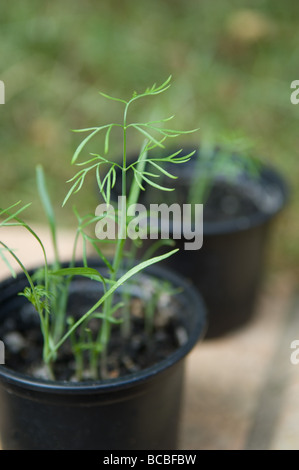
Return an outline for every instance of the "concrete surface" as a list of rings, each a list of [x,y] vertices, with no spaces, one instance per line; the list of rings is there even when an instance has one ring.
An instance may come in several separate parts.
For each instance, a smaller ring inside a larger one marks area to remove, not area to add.
[[[242,329],[222,338],[206,341],[198,345],[188,358],[186,375],[187,381],[185,401],[182,420],[182,432],[180,444],[181,449],[208,449],[231,450],[253,449],[270,450],[299,449],[299,366],[291,363],[290,357],[293,350],[289,347],[292,341],[299,338],[299,302],[294,281],[286,275],[270,278],[262,290],[254,319]]]
[[[299,449],[299,365],[293,365],[290,360],[292,350],[290,345],[293,340],[299,339],[299,298],[295,281],[289,274],[269,275],[262,290],[254,319],[243,328],[225,337],[204,341],[198,344],[188,357],[186,363],[186,375],[185,398],[182,416],[182,429],[179,448],[188,450],[193,449],[229,450],[258,449],[270,450]],[[26,266],[32,267],[42,262],[42,254],[37,244],[22,230],[4,228],[6,240],[12,248],[16,248]],[[60,240],[60,248],[65,260],[71,253],[73,234],[64,231]],[[38,231],[46,246],[50,246],[49,234],[43,227],[39,227]],[[6,277],[9,272],[1,260],[0,267],[0,278]]]

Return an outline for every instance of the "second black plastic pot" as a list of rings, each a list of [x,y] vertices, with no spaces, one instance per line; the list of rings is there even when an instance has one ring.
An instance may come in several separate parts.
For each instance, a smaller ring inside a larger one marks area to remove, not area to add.
[[[230,233],[209,233],[204,231],[202,247],[197,252],[184,250],[185,239],[175,240],[175,247],[181,249],[173,258],[165,261],[166,266],[191,280],[203,297],[207,308],[209,323],[205,339],[218,337],[231,332],[247,324],[254,314],[257,299],[265,267],[267,242],[269,241],[269,235],[270,223],[265,223],[242,231],[235,230]],[[159,253],[165,251],[161,249]]]
[[[203,224],[200,228],[203,235],[203,244],[199,250],[185,250],[185,243],[189,241],[184,237],[183,230],[179,238],[173,241],[179,250],[174,256],[164,260],[162,264],[179,273],[193,282],[204,299],[209,319],[208,329],[205,338],[218,337],[233,331],[249,322],[255,312],[255,307],[266,264],[267,248],[275,218],[284,207],[288,196],[288,189],[283,177],[274,169],[262,164],[259,176],[251,181],[247,174],[241,175],[244,181],[239,182],[237,192],[242,197],[243,188],[245,196],[252,193],[257,200],[254,205],[249,202],[249,211],[220,219],[216,206],[222,202],[218,193],[214,201],[214,207],[210,210],[210,199],[203,206]],[[166,169],[178,177],[176,181],[164,178],[161,184],[175,188],[174,192],[165,192],[159,200],[154,192],[152,200],[150,189],[146,191],[147,199],[142,201],[149,210],[151,203],[165,203],[169,206],[174,203],[184,204],[189,202],[187,198],[192,182],[196,181],[196,161],[198,150],[195,155],[188,163],[170,166]],[[143,241],[143,246],[136,256],[140,256],[157,241],[148,238]],[[164,253],[168,248],[160,247],[155,254]],[[186,154],[193,150],[189,147],[184,149],[180,155]],[[169,238],[174,239],[171,222]],[[114,195],[119,194],[119,188],[115,187]]]

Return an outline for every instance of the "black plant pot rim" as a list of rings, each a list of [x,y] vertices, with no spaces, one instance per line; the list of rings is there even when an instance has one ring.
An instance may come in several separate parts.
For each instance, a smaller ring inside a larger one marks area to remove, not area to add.
[[[264,168],[265,176],[272,180],[281,195],[281,199],[275,210],[266,212],[261,210],[247,216],[232,218],[231,220],[223,221],[203,222],[203,235],[217,235],[234,233],[244,231],[266,224],[277,216],[283,209],[287,203],[289,198],[289,189],[283,177],[274,169],[268,166]]]
[[[265,211],[259,210],[254,213],[247,216],[236,217],[226,221],[221,221],[203,222],[203,235],[216,235],[227,234],[244,231],[266,224],[280,213],[286,205],[289,198],[289,189],[287,183],[280,173],[279,173],[272,167],[264,165],[262,171],[264,178],[272,182],[281,196],[280,201],[276,208],[271,211]]]
[[[262,225],[266,224],[276,217],[283,209],[287,204],[290,197],[290,189],[283,175],[274,167],[268,164],[261,164],[261,173],[262,179],[267,180],[273,184],[281,196],[280,200],[276,207],[269,211],[259,210],[251,214],[239,217],[233,217],[227,220],[216,221],[205,221],[203,217],[203,236],[231,234],[249,230]],[[179,176],[180,180],[189,183],[194,170],[190,165],[192,161],[186,165],[179,166],[180,173],[176,173],[177,168],[174,169],[173,174]],[[173,233],[172,223],[170,220],[169,227],[169,234]],[[187,146],[189,152],[195,149]],[[194,232],[195,226],[191,226],[192,232]],[[203,206],[203,213],[204,211],[204,204]]]
[[[164,267],[151,265],[144,272],[154,276],[166,278],[170,282],[183,288],[183,292],[179,295],[186,295],[196,312],[196,319],[194,328],[190,332],[189,337],[187,342],[172,353],[166,358],[150,367],[144,369],[119,378],[81,382],[69,382],[46,380],[32,377],[28,375],[12,370],[4,365],[0,366],[0,380],[19,388],[48,393],[79,395],[84,395],[96,393],[98,394],[122,390],[134,387],[153,379],[159,374],[169,369],[187,355],[199,340],[203,338],[207,328],[206,307],[200,295],[195,289],[191,283],[181,276]],[[1,281],[0,286],[6,284],[15,279],[11,278]],[[18,277],[23,276],[22,272]]]

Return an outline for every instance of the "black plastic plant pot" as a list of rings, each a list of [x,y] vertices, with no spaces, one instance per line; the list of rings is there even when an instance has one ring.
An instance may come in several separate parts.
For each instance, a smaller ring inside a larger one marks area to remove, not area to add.
[[[218,337],[231,332],[247,324],[253,317],[265,270],[267,265],[268,245],[270,243],[274,220],[286,204],[288,191],[285,183],[281,176],[273,169],[264,166],[258,180],[254,182],[254,187],[258,192],[265,193],[271,202],[267,208],[256,205],[253,210],[224,220],[214,220],[211,213],[209,220],[205,215],[205,209],[208,213],[208,207],[204,205],[203,210],[203,246],[198,250],[194,251],[185,249],[185,239],[176,240],[176,247],[181,248],[172,260],[166,261],[168,267],[191,279],[202,295],[206,305],[209,318],[209,324],[205,339]]]
[[[172,273],[164,268],[153,266],[145,271],[159,279],[167,280],[176,288],[180,288],[180,292],[176,294],[183,323],[188,334],[188,341],[165,359],[142,371],[136,372],[121,378],[102,381],[68,382],[37,379],[10,369],[7,365],[0,366],[0,438],[3,450],[71,450],[176,449],[178,444],[181,405],[183,400],[184,370],[185,358],[200,338],[204,335],[206,322],[204,305],[201,298],[193,287],[180,276]],[[20,275],[14,280],[6,280],[0,286],[0,323],[9,316],[18,315],[27,301],[16,294],[25,286],[24,276]],[[79,279],[73,289],[77,296],[83,291],[85,295],[94,295],[94,290],[89,293],[89,280]]]
[[[245,171],[235,185],[226,182],[220,179],[214,183],[207,201],[203,205],[203,225],[199,227],[203,235],[203,244],[199,250],[186,250],[185,245],[190,241],[185,238],[182,232],[175,240],[171,220],[169,226],[169,238],[173,240],[179,251],[174,256],[164,260],[162,264],[186,277],[195,285],[205,301],[209,321],[205,339],[218,337],[231,332],[247,324],[253,316],[266,264],[267,248],[270,238],[273,222],[278,214],[284,207],[288,198],[288,189],[283,177],[274,169],[262,164],[257,177],[251,179]],[[163,198],[157,199],[157,192],[153,192],[147,187],[146,200],[140,201],[149,209],[151,203],[165,203],[169,206],[174,203],[185,204],[189,202],[188,196],[192,182],[196,183],[197,171],[200,179],[200,173],[196,166],[198,150],[188,163],[167,166],[167,170],[179,178],[176,180],[164,179],[158,183],[174,188],[174,192],[163,192]],[[143,243],[142,251],[137,252],[139,257],[158,240],[148,238]],[[160,254],[169,248],[160,247],[155,254]],[[182,155],[189,153],[193,148],[184,148]],[[196,228],[193,224],[192,231],[196,233]],[[119,192],[115,187],[115,195]],[[200,232],[196,236],[200,240]]]
[[[203,246],[197,251],[185,251],[184,246],[186,239],[176,240],[176,247],[181,249],[175,255],[172,260],[164,261],[168,268],[172,269],[189,278],[200,292],[206,304],[209,321],[205,339],[216,338],[232,332],[246,325],[253,317],[266,263],[267,243],[269,239],[270,220],[265,223],[242,230],[238,230],[232,223],[232,232],[210,233],[204,229]]]

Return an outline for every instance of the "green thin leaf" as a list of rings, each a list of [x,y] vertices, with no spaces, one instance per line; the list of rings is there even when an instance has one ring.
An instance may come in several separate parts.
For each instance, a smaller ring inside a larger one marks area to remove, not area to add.
[[[162,173],[170,178],[175,179],[179,178],[178,177],[174,175],[171,174],[162,167],[155,163],[154,161],[149,160],[147,161],[155,167],[155,168],[159,169]]]
[[[132,97],[130,101],[127,102],[127,106],[131,104],[133,102],[144,97],[155,95],[159,94],[167,90],[170,86],[170,82],[172,77],[170,76],[162,85],[158,86],[157,87],[155,83],[152,87],[146,89],[145,92],[139,94],[136,92],[134,92]]]
[[[97,161],[100,160],[100,162],[96,163],[99,165],[103,163],[111,163],[110,161],[98,154],[92,153],[89,154],[93,156],[96,157],[89,160],[82,162],[78,162],[77,161],[76,166],[83,166]]]
[[[71,178],[68,181],[67,179],[67,183],[69,183],[79,178],[79,176],[83,175],[86,170],[87,169],[82,169]]]
[[[100,175],[100,170],[99,166],[97,166],[96,171],[96,178],[99,190],[100,190],[101,193],[102,191],[102,183]]]
[[[123,323],[123,319],[118,319],[112,316],[109,316],[108,321],[113,324],[119,324]],[[101,319],[106,319],[105,315],[102,313],[96,313],[92,315],[92,318]]]
[[[162,118],[158,120],[150,121],[149,121],[145,124],[149,125],[156,124],[169,121],[173,119],[175,116],[176,115],[171,115],[173,116],[170,116],[166,118]]]
[[[160,185],[156,183],[155,183],[144,176],[143,175],[143,180],[144,180],[149,184],[157,189],[164,191],[174,191],[175,188],[168,188]]]
[[[137,125],[133,124],[132,127],[133,127],[141,133],[148,139],[152,142],[154,142],[156,145],[157,146],[161,148],[165,148],[163,144],[146,131]]]
[[[87,267],[73,267],[71,268],[63,268],[53,271],[51,271],[51,275],[58,276],[82,276],[87,277],[93,280],[102,281],[105,285],[106,281],[105,278],[95,269]]]
[[[7,209],[0,209],[1,213],[0,214],[1,217],[3,214],[7,214],[8,216],[6,219],[1,222],[0,221],[0,226],[4,226],[9,224],[7,223],[11,220],[15,219],[17,220],[18,215],[30,206],[31,206],[31,203],[29,203],[19,209],[15,212],[11,214],[9,213],[10,209],[11,209],[17,206],[20,202],[20,200],[18,203],[14,204]],[[22,221],[18,220],[18,225],[24,225]]]
[[[62,207],[64,206],[72,194],[75,194],[79,192],[83,185],[86,174],[86,173],[87,172],[83,173],[82,174],[73,185],[68,192],[63,202]]]
[[[127,101],[124,100],[119,98],[116,98],[102,92],[98,92],[101,93],[99,94],[106,98],[113,101],[121,102],[125,104],[127,104]]]
[[[77,180],[74,185],[71,187],[66,196],[62,204],[62,206],[63,208],[70,197],[72,193],[73,193],[75,188],[79,183]]]
[[[135,167],[134,171],[135,169],[135,172],[142,176],[144,175],[153,177],[158,178],[159,178],[159,175],[152,173],[153,172],[143,171],[144,172],[138,171]]]
[[[109,126],[111,127],[108,127],[105,137],[104,151],[106,155],[109,151],[109,139],[110,135],[113,125]]]
[[[148,142],[149,141],[145,140],[141,148],[140,153],[138,159],[136,163],[136,168],[132,167],[132,168],[134,172],[134,177],[137,184],[132,184],[130,190],[128,201],[128,206],[129,206],[138,202],[140,193],[140,190],[145,190],[142,186],[140,181],[138,181],[138,177],[136,171],[140,173],[144,171],[146,165],[148,150]]]
[[[37,165],[36,169],[37,185],[40,198],[47,217],[51,232],[53,243],[55,255],[56,262],[58,262],[58,252],[56,232],[56,221],[54,212],[47,188],[43,169],[41,165]]]
[[[91,131],[99,129],[98,127],[93,127],[89,128],[75,129],[71,129],[72,132],[76,133],[80,133],[84,132]]]
[[[114,165],[112,171],[112,176],[111,187],[113,188],[115,186],[116,180],[116,171],[114,167]]]
[[[143,125],[158,132],[163,133],[168,136],[171,137],[175,137],[181,135],[193,133],[198,131],[200,129],[198,128],[197,128],[189,130],[177,130],[165,128],[161,128],[154,126],[149,123],[144,123]]]
[[[189,161],[191,158],[196,152],[196,150],[193,151],[186,155],[180,156],[182,157],[177,157],[182,151],[182,149],[180,149],[180,150],[170,155],[170,156],[158,158],[153,158],[150,160],[157,161],[161,161],[175,163],[183,163]]]
[[[141,183],[141,179],[139,174],[133,166],[132,168],[134,173],[134,177],[137,184],[140,190],[145,191],[145,189],[142,185]]]
[[[107,127],[105,126],[103,127],[101,127],[97,128],[82,141],[77,148],[72,158],[71,163],[72,164],[74,164],[82,150],[90,139],[99,132],[102,128]]]
[[[173,130],[169,130],[162,128],[161,128],[154,126],[149,125],[146,123],[142,124],[142,126],[143,126],[153,130],[154,131],[163,135],[166,137],[177,137],[181,134],[178,132]]]

